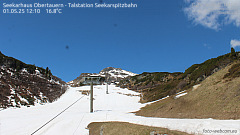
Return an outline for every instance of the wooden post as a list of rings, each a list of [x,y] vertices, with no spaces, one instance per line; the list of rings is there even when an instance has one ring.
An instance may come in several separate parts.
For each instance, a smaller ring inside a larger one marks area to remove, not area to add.
[[[90,113],[93,113],[93,82],[91,82],[91,84],[90,88],[91,86],[90,91]]]

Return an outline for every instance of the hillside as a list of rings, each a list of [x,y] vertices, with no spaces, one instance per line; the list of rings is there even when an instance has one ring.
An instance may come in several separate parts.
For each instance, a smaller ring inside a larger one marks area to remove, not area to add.
[[[80,76],[73,80],[67,83],[69,84],[73,87],[75,87],[83,85],[83,77],[92,76],[97,76],[102,77],[102,80],[101,78],[100,83],[108,82],[109,83],[119,83],[119,81],[128,77],[138,75],[129,71],[124,70],[120,68],[108,67],[106,68],[105,68],[98,73],[82,73]]]
[[[0,108],[14,107],[29,106],[29,105],[42,104],[49,102],[52,102],[61,96],[65,92],[67,87],[65,82],[59,78],[55,76],[53,76],[51,72],[48,68],[44,69],[40,67],[34,65],[26,64],[14,58],[6,56],[0,52],[0,104]]]
[[[161,72],[149,73],[145,72],[141,74],[131,77],[129,77],[120,81],[119,86],[123,88],[127,88],[133,90],[141,92],[143,96],[142,97],[141,102],[147,102],[157,100],[167,96],[176,94],[176,93],[190,88],[195,85],[200,83],[204,80],[209,76],[210,76],[214,73],[226,67],[226,66],[239,59],[239,52],[233,52],[214,58],[210,59],[200,64],[195,64],[190,67],[183,73],[179,72],[175,73]]]
[[[198,85],[198,87],[190,88],[183,93],[187,94],[180,97],[176,97],[175,95],[165,99],[146,106],[136,113],[138,115],[152,117],[177,118],[203,118],[226,119],[240,119],[240,61],[235,61],[235,62],[219,71],[210,76]]]

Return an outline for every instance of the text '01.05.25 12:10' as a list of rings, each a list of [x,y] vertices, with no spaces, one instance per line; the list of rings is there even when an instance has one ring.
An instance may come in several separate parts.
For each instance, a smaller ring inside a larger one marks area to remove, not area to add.
[[[60,14],[62,13],[62,9],[56,8],[54,9],[43,9],[45,10],[41,9],[43,10],[39,9],[3,9],[3,12],[1,13],[8,14],[39,14],[43,12],[44,11],[45,13],[52,14]]]

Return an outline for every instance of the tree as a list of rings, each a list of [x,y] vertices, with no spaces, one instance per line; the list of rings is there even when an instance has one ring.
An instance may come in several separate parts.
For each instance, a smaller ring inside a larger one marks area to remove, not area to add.
[[[36,66],[34,65],[28,65],[27,69],[30,74],[33,74],[35,72]]]
[[[236,58],[236,53],[234,48],[232,46],[231,48],[231,52],[230,57],[232,58]]]
[[[47,78],[49,72],[49,68],[47,67],[45,71],[45,74]]]
[[[51,76],[52,76],[51,70],[49,70],[48,66],[45,71],[45,75],[47,79],[48,78],[50,80],[51,80]]]
[[[52,76],[51,70],[49,70],[48,75],[48,79],[51,80],[51,76]]]
[[[16,61],[16,69],[18,73],[20,71],[22,67],[21,66],[21,62],[20,61]]]

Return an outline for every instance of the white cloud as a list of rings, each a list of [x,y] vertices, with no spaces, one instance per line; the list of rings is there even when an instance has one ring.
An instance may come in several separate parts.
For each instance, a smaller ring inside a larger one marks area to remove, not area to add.
[[[231,40],[230,45],[231,43],[231,47],[236,48],[234,47],[240,46],[240,40]]]
[[[206,27],[217,30],[224,24],[227,24],[232,23],[238,27],[240,27],[240,0],[183,0],[189,5],[184,10],[187,15],[188,15],[189,19],[193,20],[195,24],[200,24]]]

